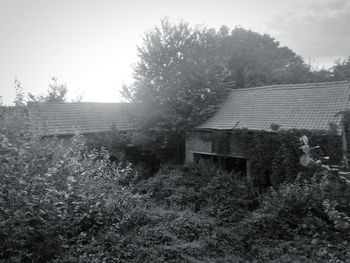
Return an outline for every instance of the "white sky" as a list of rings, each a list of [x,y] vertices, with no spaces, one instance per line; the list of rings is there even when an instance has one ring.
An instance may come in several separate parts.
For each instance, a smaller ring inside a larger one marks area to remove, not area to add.
[[[350,0],[344,0],[228,0],[113,0],[0,0],[0,95],[6,105],[14,101],[14,78],[17,77],[25,91],[38,95],[46,92],[51,77],[57,77],[59,82],[67,83],[71,98],[82,92],[84,101],[116,102],[121,99],[118,90],[124,84],[130,83],[132,79],[132,64],[137,61],[136,46],[141,44],[142,35],[160,22],[161,18],[167,16],[172,21],[184,20],[193,25],[199,24],[219,28],[222,24],[232,28],[238,25],[262,33],[267,33],[302,56],[307,63],[311,57],[312,66],[329,67],[336,59],[350,56]]]

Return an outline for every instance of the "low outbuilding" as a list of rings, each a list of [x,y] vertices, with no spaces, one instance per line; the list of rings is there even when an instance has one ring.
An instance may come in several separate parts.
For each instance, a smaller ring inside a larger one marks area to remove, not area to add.
[[[337,82],[296,84],[266,86],[233,90],[214,116],[196,128],[188,132],[186,140],[186,163],[197,163],[201,160],[210,161],[223,169],[239,171],[250,176],[252,160],[247,154],[246,144],[242,143],[239,137],[235,135],[235,131],[244,130],[251,134],[268,133],[272,134],[293,131],[314,131],[339,137],[343,135],[343,147],[346,152],[346,128],[342,123],[342,113],[350,109],[350,81],[344,81]]]
[[[112,127],[121,132],[129,132],[133,130],[135,126],[132,117],[132,105],[128,103],[104,103],[82,102],[51,103],[29,103],[27,109],[32,131],[35,135],[43,137],[49,136],[70,137],[78,132],[84,135],[90,136],[89,135],[105,133],[111,130]]]

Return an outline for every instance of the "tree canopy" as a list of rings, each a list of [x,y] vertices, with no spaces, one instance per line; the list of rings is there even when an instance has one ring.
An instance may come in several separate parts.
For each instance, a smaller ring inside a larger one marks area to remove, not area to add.
[[[350,80],[350,56],[342,60],[338,60],[335,65],[331,68],[331,72],[333,73],[333,78],[336,80]]]
[[[35,96],[35,95],[29,93],[28,95],[30,101],[41,102],[64,102],[67,100],[66,95],[68,91],[66,84],[59,84],[57,78],[52,77],[50,84],[49,82],[49,87],[46,95]]]
[[[314,75],[309,66],[304,63],[303,59],[287,47],[281,46],[279,42],[267,34],[261,34],[238,27],[231,30],[223,25],[219,30],[203,27],[193,27],[184,22],[172,23],[167,19],[163,19],[160,25],[145,34],[142,45],[137,49],[139,59],[134,69],[134,83],[130,86],[124,87],[123,95],[131,101],[140,104],[140,110],[141,130],[153,143],[157,142],[166,148],[170,146],[172,141],[176,144],[184,137],[185,131],[196,126],[210,117],[231,89],[265,85],[288,83],[301,83],[314,81]],[[337,71],[342,72],[340,67]]]

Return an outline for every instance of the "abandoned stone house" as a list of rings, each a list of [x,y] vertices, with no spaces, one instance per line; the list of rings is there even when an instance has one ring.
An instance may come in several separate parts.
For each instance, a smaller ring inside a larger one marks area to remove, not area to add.
[[[75,102],[73,103],[29,103],[27,109],[32,131],[35,135],[43,137],[50,136],[57,136],[61,138],[70,138],[77,132],[87,136],[109,132],[113,127],[121,132],[128,132],[134,130],[134,124],[130,115],[132,105],[125,103],[102,103],[80,102]]]
[[[332,129],[335,134],[340,136],[346,134],[341,124],[341,112],[350,108],[350,81],[337,82],[268,86],[233,90],[214,116],[196,128],[188,132],[185,147],[187,163],[195,163],[201,160],[213,162],[220,167],[229,170],[237,170],[249,176],[251,160],[247,157],[239,144],[238,140],[232,132],[237,129],[246,129],[251,132],[264,132],[275,133],[281,131],[295,130],[328,131]],[[227,135],[216,137],[212,135],[219,131]]]

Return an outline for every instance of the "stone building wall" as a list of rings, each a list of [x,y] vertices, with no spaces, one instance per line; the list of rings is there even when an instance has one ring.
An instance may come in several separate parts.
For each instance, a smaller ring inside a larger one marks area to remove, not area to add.
[[[190,131],[187,135],[185,145],[185,154],[186,154],[185,158],[185,162],[188,163],[193,163],[194,161],[194,156],[193,151],[200,152],[206,152],[211,153],[212,151],[212,143],[210,139],[211,133],[206,131]]]
[[[187,134],[186,141],[186,159],[185,159],[187,163],[194,163],[194,157],[193,152],[202,153],[212,154],[227,155],[227,156],[244,158],[244,154],[242,149],[237,138],[233,135],[228,132],[221,132],[221,134],[216,131],[191,131]],[[224,136],[224,137],[217,139],[217,136]],[[216,144],[222,144],[221,147]]]
[[[208,131],[203,131],[196,130],[188,132],[186,139],[186,154],[185,163],[195,163],[196,159],[195,156],[202,156],[203,160],[207,161],[208,156],[212,156],[211,161],[216,159],[222,161],[217,163],[213,162],[213,165],[217,165],[219,169],[220,168],[226,167],[227,163],[224,166],[225,161],[234,162],[238,160],[245,160],[245,167],[243,173],[249,178],[251,178],[251,174],[250,167],[251,163],[249,159],[247,159],[237,137],[235,137],[232,133],[228,132]]]

